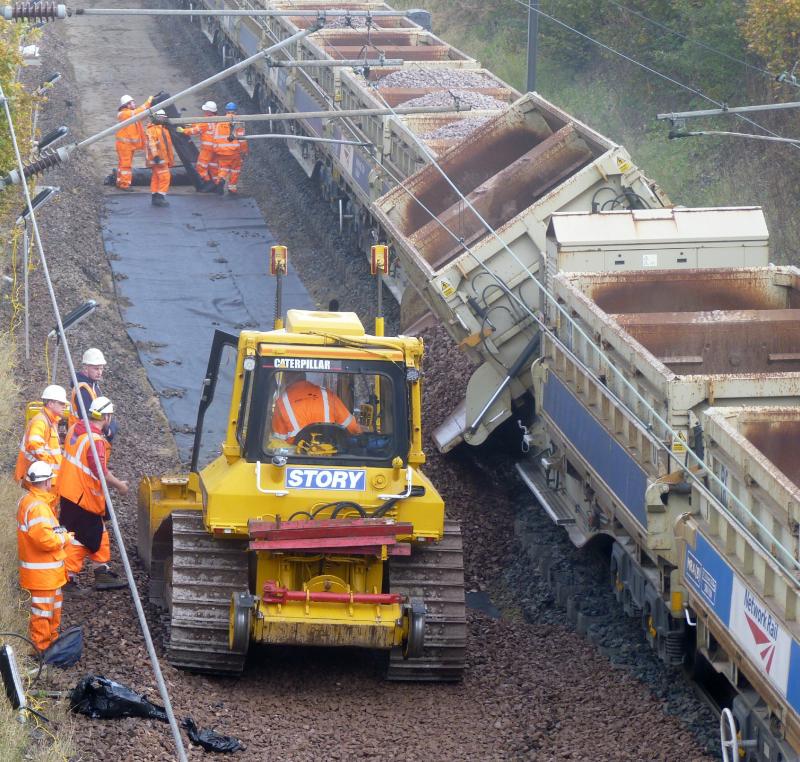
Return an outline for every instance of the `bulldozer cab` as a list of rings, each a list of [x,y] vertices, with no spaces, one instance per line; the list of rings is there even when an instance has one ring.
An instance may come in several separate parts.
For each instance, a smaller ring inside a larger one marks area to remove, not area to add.
[[[219,387],[229,387],[231,398],[229,421],[236,421],[223,446],[229,456],[235,446],[238,456],[251,463],[269,462],[276,458],[292,462],[325,465],[392,467],[400,462],[407,467],[412,446],[412,401],[408,389],[406,356],[401,347],[388,343],[384,346],[356,345],[337,346],[299,343],[288,331],[237,337],[217,330],[213,342],[198,413],[190,470],[197,472],[203,448],[204,419]]]

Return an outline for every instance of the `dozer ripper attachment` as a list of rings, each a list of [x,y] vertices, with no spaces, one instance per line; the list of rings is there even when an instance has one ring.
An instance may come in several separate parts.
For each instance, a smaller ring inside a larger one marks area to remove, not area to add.
[[[242,671],[250,643],[361,647],[388,651],[390,680],[460,680],[463,669],[466,635],[461,538],[457,523],[445,522],[443,500],[422,472],[421,389],[422,342],[416,338],[368,336],[354,314],[289,310],[285,328],[266,332],[244,332],[237,338],[217,331],[203,388],[190,474],[174,477],[146,478],[140,487],[139,547],[151,577],[151,600],[170,611],[171,626],[167,657],[177,666],[204,672],[235,674]],[[215,394],[223,348],[236,352],[227,434],[218,457],[199,468],[204,414]]]

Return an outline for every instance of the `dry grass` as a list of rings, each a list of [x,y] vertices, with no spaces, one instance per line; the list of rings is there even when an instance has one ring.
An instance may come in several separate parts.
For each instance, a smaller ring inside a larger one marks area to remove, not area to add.
[[[15,762],[19,761],[52,762],[67,760],[75,756],[70,720],[67,716],[66,703],[50,699],[32,700],[32,706],[51,720],[49,724],[26,715],[26,722],[20,722],[16,713],[0,692],[0,753],[4,761]],[[10,476],[2,476],[0,480],[0,505],[4,506],[0,514],[0,631],[27,635],[28,623],[27,593],[19,588],[17,580],[16,505],[22,492]],[[5,464],[12,463],[20,434],[22,402],[14,378],[14,358],[12,342],[8,336],[0,334],[0,457]],[[36,671],[36,662],[28,656],[29,646],[19,638],[0,637],[0,641],[9,643],[13,647],[23,674],[23,681],[29,683]],[[46,689],[46,675],[37,687]]]

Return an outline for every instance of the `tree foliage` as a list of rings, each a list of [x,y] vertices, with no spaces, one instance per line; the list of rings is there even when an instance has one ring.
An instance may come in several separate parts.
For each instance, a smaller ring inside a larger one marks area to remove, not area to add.
[[[800,57],[798,50],[798,39],[800,35],[800,0],[748,0],[745,18],[741,26],[750,49],[760,56],[776,73],[791,68]]]

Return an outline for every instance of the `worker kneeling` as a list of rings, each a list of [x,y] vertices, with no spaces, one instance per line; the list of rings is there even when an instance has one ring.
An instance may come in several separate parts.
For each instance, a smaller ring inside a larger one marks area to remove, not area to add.
[[[312,424],[329,423],[335,424],[347,429],[352,434],[362,433],[361,427],[342,400],[332,391],[307,381],[304,372],[286,372],[286,387],[276,404],[272,420],[273,435],[277,438],[286,440],[290,444],[295,444],[295,438],[302,429]]]
[[[66,567],[69,580],[66,586],[67,591],[77,590],[76,577],[83,567],[84,560],[88,556],[94,564],[94,587],[98,590],[118,589],[127,586],[109,566],[110,556],[109,536],[104,524],[108,512],[99,475],[102,470],[108,485],[124,496],[128,491],[128,484],[114,476],[108,468],[109,446],[104,432],[108,430],[114,410],[113,405],[107,397],[97,397],[89,407],[90,429],[87,433],[84,421],[79,421],[68,431],[64,445],[64,456],[57,490],[61,498],[60,513],[62,523],[75,537],[67,547]],[[95,462],[90,444],[90,437],[94,442],[99,463]]]
[[[17,521],[17,531],[20,585],[30,593],[30,637],[38,651],[45,651],[58,637],[62,608],[62,588],[67,581],[65,565],[66,551],[70,538],[65,528],[59,525],[52,507],[50,489],[55,474],[49,462],[35,461],[27,470],[25,483],[29,491],[18,502]]]
[[[170,169],[174,162],[174,153],[171,137],[166,126],[155,121],[151,121],[148,125],[146,131],[146,152],[147,166],[151,168],[151,201],[154,206],[163,207],[169,206],[166,196],[171,182],[171,174]],[[166,118],[166,113],[162,108],[155,112],[155,116]]]

